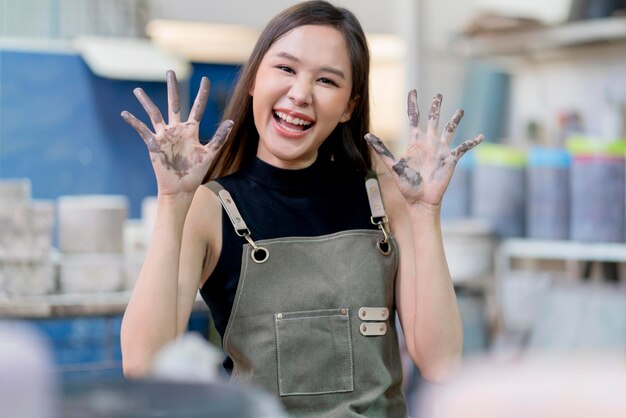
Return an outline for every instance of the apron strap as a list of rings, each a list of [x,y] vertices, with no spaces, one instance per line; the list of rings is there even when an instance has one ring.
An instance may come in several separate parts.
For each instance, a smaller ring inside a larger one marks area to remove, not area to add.
[[[248,228],[230,194],[222,185],[215,181],[211,181],[203,185],[215,193],[219,199],[233,226],[237,235],[246,239],[253,248],[251,255],[253,261],[257,263],[261,263],[266,262],[269,256],[269,252],[266,248],[258,246],[252,239],[250,230]]]
[[[391,247],[389,243],[389,232],[387,228],[388,218],[385,212],[379,184],[375,172],[371,170],[368,174],[365,184],[370,208],[372,214],[371,219],[372,224],[377,225],[383,234],[383,239],[376,244],[383,255],[389,255],[391,252]]]
[[[384,224],[388,222],[387,216],[385,212],[379,185],[378,181],[376,177],[368,177],[365,183],[367,192],[367,195],[372,215],[372,223],[376,224],[382,220]]]

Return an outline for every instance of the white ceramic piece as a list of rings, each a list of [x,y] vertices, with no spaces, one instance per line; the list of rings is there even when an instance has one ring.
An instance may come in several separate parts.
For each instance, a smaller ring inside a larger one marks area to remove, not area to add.
[[[112,292],[121,290],[124,286],[123,256],[116,254],[61,254],[59,262],[59,289],[61,293],[81,293]]]
[[[128,200],[125,196],[115,195],[78,195],[76,196],[63,196],[58,199],[59,237],[59,248],[62,253],[123,253],[123,232],[128,210]]]

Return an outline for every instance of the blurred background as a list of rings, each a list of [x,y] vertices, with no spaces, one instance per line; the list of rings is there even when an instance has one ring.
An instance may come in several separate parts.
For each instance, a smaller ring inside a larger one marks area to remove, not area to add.
[[[366,30],[372,54],[373,130],[399,152],[406,145],[406,91],[416,87],[421,108],[427,109],[434,94],[443,93],[442,119],[447,119],[458,107],[466,110],[454,144],[484,132],[487,141],[460,161],[442,207],[444,243],[464,322],[466,358],[530,358],[538,352],[574,357],[581,353],[619,353],[622,373],[626,348],[626,162],[626,1],[612,0],[420,0],[334,0],[355,13]],[[189,110],[202,75],[211,79],[211,95],[201,127],[201,139],[211,138],[241,67],[263,26],[278,12],[296,2],[287,0],[208,2],[193,0],[0,0],[0,322],[35,330],[6,347],[6,365],[24,343],[44,347],[32,355],[48,365],[58,383],[122,378],[119,333],[121,317],[145,253],[154,217],[156,186],[145,145],[119,115],[124,109],[147,121],[131,90],[141,86],[164,112],[166,108],[165,71],[175,69],[181,86],[183,113]],[[198,300],[189,328],[220,347],[207,310]],[[406,395],[416,405],[422,383],[418,371],[407,364]]]

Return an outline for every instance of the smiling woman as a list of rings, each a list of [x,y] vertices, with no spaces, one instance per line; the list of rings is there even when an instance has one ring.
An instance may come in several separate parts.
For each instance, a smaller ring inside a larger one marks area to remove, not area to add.
[[[330,26],[306,25],[294,29],[274,43],[260,63],[251,92],[255,124],[259,134],[257,157],[280,168],[301,168],[309,166],[315,161],[319,147],[339,123],[346,123],[350,118],[354,102],[351,95],[352,85],[351,68],[345,40],[341,32]]]
[[[209,306],[227,356],[224,366],[235,381],[251,382],[277,395],[291,415],[313,417],[407,417],[406,403],[401,389],[402,373],[395,317],[399,316],[409,353],[425,378],[438,383],[449,378],[459,367],[463,341],[460,317],[443,250],[439,218],[441,200],[457,161],[464,153],[482,141],[481,135],[452,150],[449,145],[463,111],[458,111],[438,136],[440,94],[432,101],[426,132],[420,129],[416,92],[409,93],[410,138],[407,152],[397,159],[380,139],[369,132],[369,53],[362,27],[351,12],[319,0],[294,5],[274,18],[263,31],[239,80],[221,126],[206,147],[198,143],[198,126],[208,95],[208,80],[204,79],[188,120],[181,122],[176,78],[168,72],[168,122],[141,89],[134,91],[150,117],[154,132],[126,111],[122,117],[136,129],[147,144],[159,186],[157,218],[150,248],[124,317],[121,334],[125,375],[140,376],[147,372],[157,350],[184,332],[198,289]]]

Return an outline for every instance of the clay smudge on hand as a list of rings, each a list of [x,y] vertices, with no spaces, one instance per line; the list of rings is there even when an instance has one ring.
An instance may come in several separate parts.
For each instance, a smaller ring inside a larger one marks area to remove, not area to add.
[[[122,118],[135,129],[147,145],[150,152],[159,152],[160,148],[154,136],[147,126],[128,111],[123,111],[121,114]]]
[[[201,121],[205,110],[208,99],[210,87],[210,82],[205,76],[201,80],[200,87],[192,108],[191,114],[196,121],[199,122]]]
[[[411,90],[408,95],[407,102],[407,113],[409,118],[410,126],[414,128],[418,126],[419,122],[419,108],[417,102],[417,95],[416,90]]]
[[[161,151],[160,156],[162,164],[168,169],[173,171],[180,178],[181,178],[188,174],[191,167],[191,165],[188,159],[183,157],[181,153],[177,153],[173,152],[171,160],[166,153]]]
[[[429,120],[429,124],[432,129],[436,129],[439,123],[440,111],[442,100],[442,94],[437,94],[433,99],[430,110],[428,118]]]
[[[151,121],[155,125],[163,123],[163,118],[158,108],[154,103],[148,96],[141,87],[134,89],[134,93],[137,98],[149,116]]]
[[[475,138],[464,142],[453,150],[452,149],[451,153],[454,158],[457,162],[465,153],[481,143],[484,139],[482,133]]]
[[[172,113],[180,114],[180,99],[177,80],[174,71],[168,70],[166,74],[167,85],[168,99],[169,105]]]
[[[209,143],[213,147],[214,151],[220,149],[226,140],[234,124],[232,120],[227,120],[221,123],[213,137]]]
[[[161,151],[161,149],[159,145],[154,136],[151,136],[146,142],[148,149],[150,153],[157,153]]]
[[[408,166],[405,159],[402,158],[392,167],[395,173],[401,178],[407,181],[413,188],[417,188],[421,185],[423,180],[421,174]]]
[[[369,132],[364,138],[374,149],[380,155],[394,160],[395,158],[385,145],[379,138]]]
[[[458,110],[457,110],[453,117],[446,125],[444,129],[448,134],[453,134],[456,130],[464,114],[464,110],[460,109]]]

